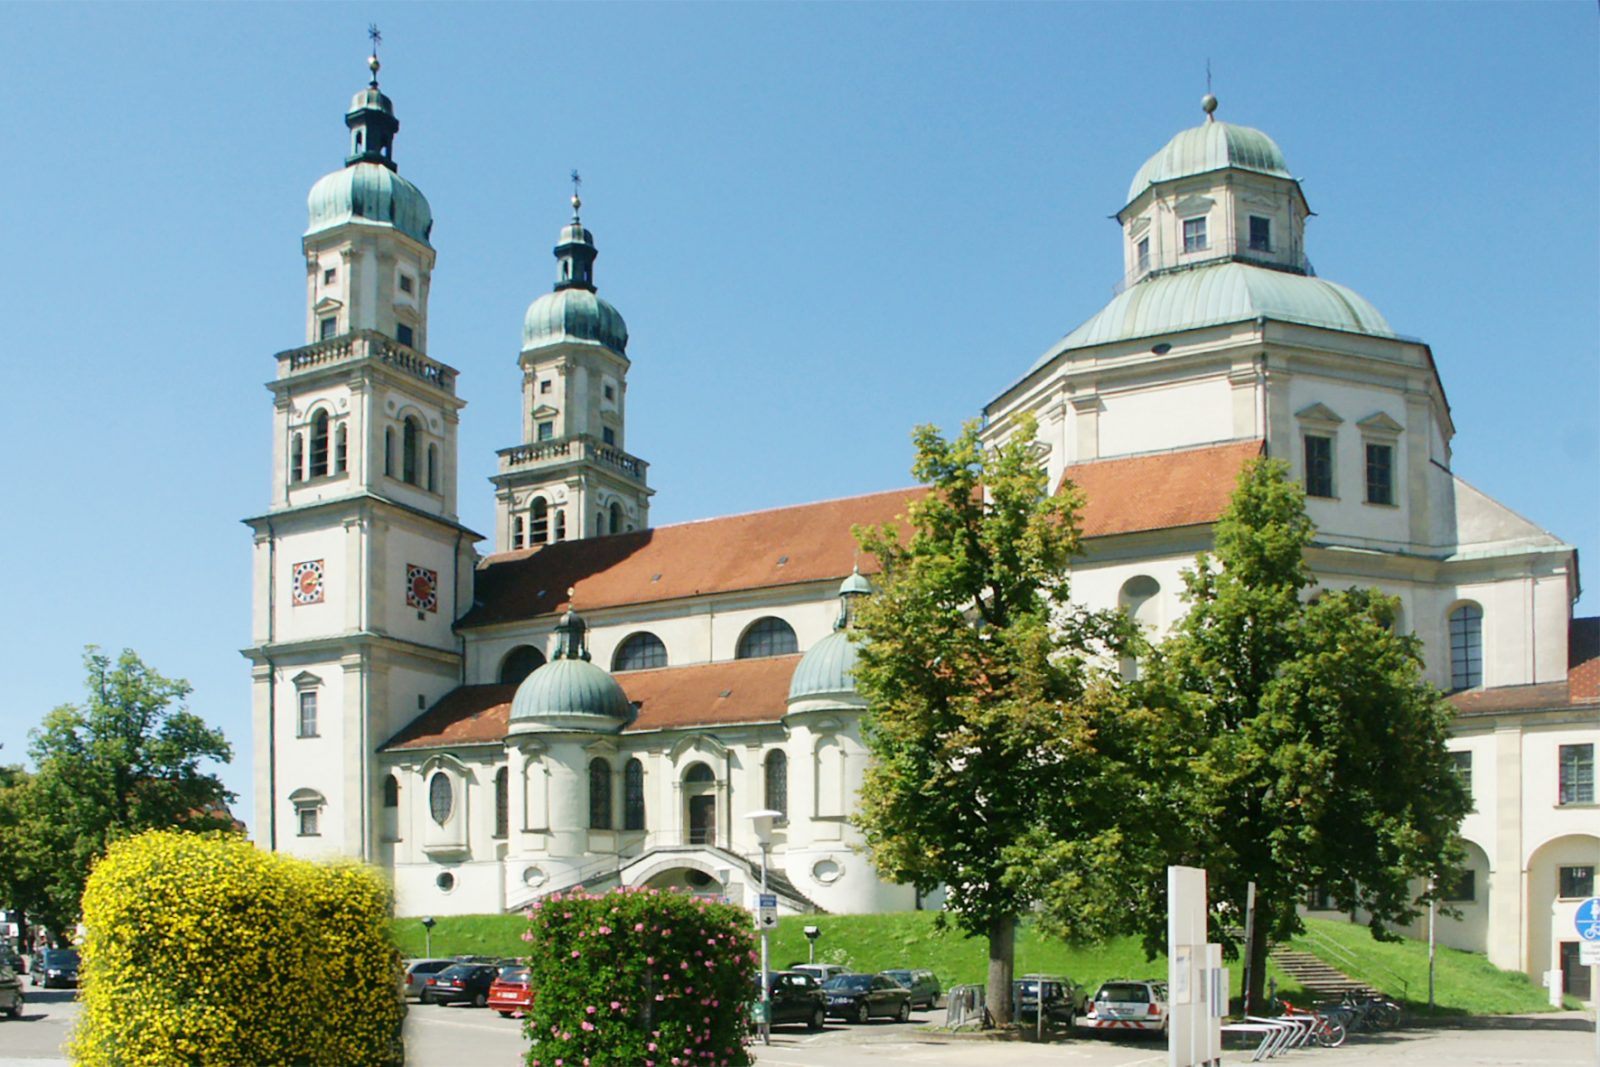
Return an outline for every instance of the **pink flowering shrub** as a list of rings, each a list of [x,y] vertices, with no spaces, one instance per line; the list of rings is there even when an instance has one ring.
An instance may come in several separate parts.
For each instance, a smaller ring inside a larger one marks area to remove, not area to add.
[[[756,959],[750,915],[743,909],[671,891],[619,889],[598,897],[578,892],[548,896],[529,908],[528,944],[534,1007],[525,1015],[524,1030],[532,1044],[527,1056],[528,1067],[707,1067],[751,1064],[747,1046],[751,1034],[745,1006],[756,997]]]

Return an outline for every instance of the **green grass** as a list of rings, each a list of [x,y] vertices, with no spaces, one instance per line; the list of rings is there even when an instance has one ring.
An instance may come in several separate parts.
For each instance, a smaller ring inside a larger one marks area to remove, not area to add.
[[[863,972],[910,966],[934,970],[944,988],[961,983],[983,983],[986,970],[986,942],[964,936],[952,925],[939,930],[934,912],[904,912],[873,915],[788,916],[781,918],[769,946],[774,969],[807,960],[806,924],[822,929],[815,956],[819,962],[841,963]],[[1482,955],[1439,948],[1436,963],[1436,1005],[1442,1014],[1506,1014],[1550,1011],[1546,993],[1520,973],[1497,970]],[[1425,1008],[1427,997],[1427,944],[1418,941],[1376,942],[1365,928],[1335,921],[1307,919],[1309,931],[1340,945],[1360,962],[1354,969],[1302,938],[1294,946],[1327,957],[1329,963],[1398,998],[1404,996],[1415,1008]],[[1029,922],[1018,935],[1015,964],[1017,974],[1036,972],[1066,975],[1093,989],[1106,979],[1165,977],[1167,961],[1164,955],[1148,961],[1135,938],[1119,938],[1089,946],[1073,946],[1041,937]],[[476,954],[511,957],[523,953],[526,919],[520,914],[440,917],[431,937],[434,955]],[[418,919],[395,920],[395,939],[404,956],[424,955],[424,932]],[[1298,1000],[1306,997],[1300,986],[1269,963],[1268,973],[1280,991]],[[1235,961],[1229,963],[1233,996],[1239,996],[1243,968]]]
[[[936,972],[943,988],[962,983],[983,983],[986,974],[987,946],[985,940],[965,937],[953,924],[942,930],[936,926],[936,912],[916,911],[873,915],[782,916],[770,943],[770,962],[775,969],[807,960],[806,924],[821,928],[816,954],[818,962],[840,963],[867,973],[897,967],[920,967]],[[1105,979],[1165,977],[1167,964],[1164,954],[1148,961],[1136,938],[1121,938],[1079,948],[1039,936],[1031,924],[1025,922],[1017,938],[1016,973],[1063,974],[1094,990]],[[525,950],[520,936],[528,924],[520,914],[441,917],[432,933],[432,950],[435,955],[475,954],[515,957]],[[395,920],[395,938],[404,956],[424,955],[424,934],[418,919]],[[1299,985],[1270,967],[1284,992],[1299,993]],[[1234,966],[1232,976],[1233,994],[1240,992],[1241,971]]]
[[[1426,1012],[1428,980],[1427,944],[1419,941],[1378,942],[1364,926],[1330,920],[1307,919],[1308,936],[1295,939],[1293,948],[1321,955],[1327,962],[1395,998],[1408,1000],[1412,1008]],[[1435,1005],[1439,1014],[1518,1014],[1551,1010],[1547,992],[1519,972],[1498,970],[1484,955],[1438,946],[1435,955]],[[1349,967],[1335,954],[1321,950],[1315,940],[1322,937],[1341,946],[1359,961],[1359,966]],[[1577,1002],[1569,999],[1569,1007],[1577,1007]]]

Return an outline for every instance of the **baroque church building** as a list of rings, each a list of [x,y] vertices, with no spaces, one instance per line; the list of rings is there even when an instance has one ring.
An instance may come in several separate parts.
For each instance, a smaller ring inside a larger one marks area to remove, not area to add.
[[[762,863],[751,813],[777,811],[769,879],[783,911],[861,912],[922,907],[913,890],[878,878],[849,819],[866,762],[850,632],[853,603],[871,591],[872,560],[858,557],[851,526],[899,520],[919,491],[910,489],[652,528],[647,462],[627,450],[628,331],[621,314],[595,291],[597,247],[577,200],[557,239],[554,289],[531,302],[522,327],[520,440],[498,452],[492,534],[472,532],[457,519],[458,371],[430,355],[431,205],[395,166],[396,115],[374,78],[350,103],[346,165],[316,182],[308,198],[305,343],[276,355],[270,506],[254,518],[252,669],[257,836],[265,846],[300,855],[356,855],[390,871],[402,915],[503,911],[570,887],[671,886],[749,901]],[[1452,416],[1430,346],[1398,333],[1366,298],[1314,274],[1306,254],[1307,199],[1270,136],[1216,119],[1208,96],[1204,123],[1179,133],[1137,171],[1119,212],[1124,282],[1103,310],[1062,338],[982,408],[987,439],[1003,440],[1023,411],[1038,418],[1038,452],[1051,480],[1081,487],[1086,553],[1073,567],[1073,594],[1094,607],[1117,605],[1159,637],[1181,613],[1179,572],[1205,547],[1244,463],[1263,454],[1289,461],[1319,532],[1309,563],[1323,586],[1372,585],[1400,600],[1400,623],[1423,640],[1429,677],[1459,709],[1451,746],[1477,806],[1463,827],[1471,858],[1441,939],[1532,974],[1559,967],[1579,981],[1571,916],[1600,863],[1593,765],[1600,732],[1600,620],[1571,618],[1579,591],[1576,550],[1466,484],[1451,471]]]

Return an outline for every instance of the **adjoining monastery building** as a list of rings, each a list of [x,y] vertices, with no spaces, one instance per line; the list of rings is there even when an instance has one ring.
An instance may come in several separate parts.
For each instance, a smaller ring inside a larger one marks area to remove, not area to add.
[[[305,344],[276,355],[271,504],[254,518],[253,706],[257,828],[264,845],[301,855],[358,855],[390,870],[402,914],[501,911],[574,884],[675,886],[747,899],[760,859],[748,813],[769,808],[786,814],[770,860],[781,908],[854,912],[918,907],[913,890],[878,878],[849,819],[866,761],[849,626],[852,601],[871,591],[849,529],[902,516],[914,488],[652,529],[648,467],[627,442],[628,333],[621,314],[595,292],[595,238],[574,213],[557,238],[555,286],[528,307],[519,359],[523,420],[492,478],[496,526],[487,538],[457,521],[458,372],[430,355],[431,205],[394,164],[395,111],[374,80],[351,101],[347,163],[312,186],[305,235]],[[1125,282],[1110,303],[1037,359],[982,409],[989,440],[1004,438],[1022,411],[1038,417],[1041,463],[1085,491],[1086,556],[1073,566],[1074,595],[1095,606],[1118,605],[1158,635],[1181,613],[1179,572],[1206,546],[1243,463],[1263,453],[1288,460],[1319,530],[1310,564],[1324,586],[1372,585],[1399,599],[1402,624],[1423,639],[1430,677],[1460,710],[1451,746],[1477,806],[1464,825],[1471,860],[1442,939],[1533,975],[1562,965],[1580,989],[1571,914],[1594,890],[1600,843],[1594,769],[1600,726],[1600,620],[1571,618],[1579,587],[1576,551],[1451,473],[1452,416],[1430,346],[1397,333],[1366,298],[1314,274],[1306,257],[1307,198],[1266,133],[1215,120],[1209,96],[1205,122],[1179,133],[1138,169],[1119,213]]]

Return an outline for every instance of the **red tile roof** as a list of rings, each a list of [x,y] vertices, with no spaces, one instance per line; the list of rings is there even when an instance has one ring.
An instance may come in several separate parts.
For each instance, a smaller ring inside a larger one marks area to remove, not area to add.
[[[616,674],[616,679],[639,709],[638,717],[624,733],[753,722],[775,722],[785,713],[789,683],[800,656],[789,655]],[[382,747],[386,750],[430,749],[501,742],[508,732],[511,704],[517,687],[512,685],[470,685],[453,690]]]
[[[1080,527],[1086,538],[1204,524],[1216,521],[1227,506],[1245,463],[1263,454],[1264,441],[1257,439],[1178,451],[1086,462],[1067,467],[1062,479],[1073,481],[1085,498]]]
[[[655,528],[633,533],[565,542],[488,557],[476,571],[475,605],[457,624],[469,629],[564,611],[569,587],[581,611],[654,602],[691,596],[783,586],[825,579],[843,579],[858,562],[863,572],[876,571],[875,561],[859,556],[851,526],[903,520],[909,502],[925,494],[925,489],[913,488]]]

